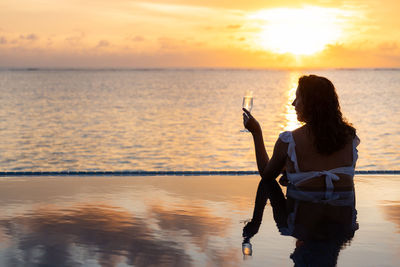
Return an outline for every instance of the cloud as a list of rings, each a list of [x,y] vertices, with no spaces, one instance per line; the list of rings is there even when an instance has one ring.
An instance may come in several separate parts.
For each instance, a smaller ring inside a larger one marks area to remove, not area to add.
[[[196,40],[196,38],[190,36],[182,39],[178,39],[169,37],[159,37],[157,40],[159,50],[162,50],[161,54],[162,53],[172,53],[183,54],[187,52],[192,52],[200,47],[204,46],[207,43],[203,41]],[[161,51],[155,51],[155,53],[159,53]]]
[[[378,48],[383,52],[393,52],[399,49],[399,46],[397,42],[385,42],[378,45]]]
[[[96,48],[101,48],[110,46],[110,43],[106,40],[100,40],[97,45]]]
[[[166,50],[174,50],[178,49],[179,46],[177,41],[171,38],[167,37],[161,37],[157,39],[160,45],[160,48]]]
[[[66,42],[71,45],[75,46],[77,45],[85,38],[86,34],[84,32],[80,32],[76,34],[68,37],[66,38],[65,39]]]
[[[288,54],[278,55],[261,49],[257,50],[247,49],[246,44],[250,39],[243,40],[244,36],[237,36],[231,43],[236,44],[228,47],[213,48],[205,41],[165,37],[155,40],[154,47],[139,49],[130,48],[125,50],[118,50],[117,44],[110,43],[109,41],[100,39],[97,46],[105,48],[98,50],[94,49],[97,43],[90,47],[82,47],[78,49],[74,47],[59,49],[53,45],[51,49],[47,48],[21,47],[12,47],[12,39],[7,37],[7,45],[0,45],[0,52],[2,56],[0,66],[9,67],[96,67],[100,66],[109,67],[149,68],[168,67],[213,67],[260,68],[294,68],[298,67],[319,68],[359,68],[400,67],[400,58],[398,50],[384,52],[378,49],[376,44],[372,46],[360,46],[356,44],[338,44],[330,45],[321,53],[306,57],[298,57]],[[147,45],[147,41],[139,44]]]
[[[229,25],[228,24],[227,29],[237,29],[241,28],[241,25]]]
[[[49,46],[53,45],[53,41],[52,38],[48,37],[50,38],[47,38],[47,44],[45,45]]]
[[[140,42],[145,41],[145,38],[142,36],[137,35],[137,36],[130,38],[130,40],[136,42]]]
[[[7,41],[5,37],[1,36],[0,37],[0,44],[7,44]]]
[[[384,44],[385,50],[380,49],[378,44],[362,42],[361,43],[341,44],[340,43],[329,45],[321,53],[307,57],[301,59],[303,65],[311,68],[315,67],[330,68],[328,67],[351,68],[361,68],[400,67],[400,59],[394,45],[388,46]]]
[[[39,38],[36,34],[30,33],[32,34],[24,35],[21,34],[19,37],[21,40],[26,40],[35,41],[39,39]]]

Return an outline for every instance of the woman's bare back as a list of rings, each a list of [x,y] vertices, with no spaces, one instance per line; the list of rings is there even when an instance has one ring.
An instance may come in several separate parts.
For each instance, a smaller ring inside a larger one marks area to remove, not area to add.
[[[293,138],[296,144],[295,149],[299,168],[301,172],[330,170],[341,167],[352,166],[353,162],[353,148],[352,141],[350,138],[346,145],[341,149],[329,155],[325,155],[318,153],[313,143],[313,139],[306,125],[292,132]],[[301,189],[316,190],[321,190],[325,188],[325,179],[320,179],[324,177],[314,177],[316,178],[309,179],[298,185]],[[334,182],[335,189],[345,190],[345,189],[353,186],[352,177],[342,174],[337,174],[341,179],[338,181]],[[289,172],[295,172],[294,165],[292,161],[288,158],[286,165],[286,170]]]

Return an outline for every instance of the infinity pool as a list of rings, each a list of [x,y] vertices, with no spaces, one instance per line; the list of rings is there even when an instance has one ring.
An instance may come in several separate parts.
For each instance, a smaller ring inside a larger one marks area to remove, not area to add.
[[[2,209],[0,216],[0,266],[186,266],[294,266],[291,256],[296,247],[296,238],[280,235],[273,218],[271,207],[268,202],[259,233],[251,239],[253,250],[252,256],[242,257],[242,236],[243,220],[250,218],[259,177],[255,176],[216,176],[96,177],[0,177],[0,202]],[[355,178],[357,218],[359,228],[352,239],[340,251],[337,261],[337,266],[398,266],[400,259],[400,176],[382,175],[360,175]]]

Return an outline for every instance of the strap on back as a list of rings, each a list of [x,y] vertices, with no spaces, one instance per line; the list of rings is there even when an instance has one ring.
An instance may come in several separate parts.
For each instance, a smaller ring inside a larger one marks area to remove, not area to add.
[[[360,143],[360,138],[359,140],[358,136],[355,136],[353,140],[353,167],[355,167],[356,162],[358,158],[358,152],[357,147]]]
[[[300,172],[298,164],[297,159],[295,148],[295,142],[291,131],[285,131],[280,134],[279,137],[283,142],[288,143],[288,150],[287,152],[288,156],[292,162],[293,162],[296,173],[298,173]]]

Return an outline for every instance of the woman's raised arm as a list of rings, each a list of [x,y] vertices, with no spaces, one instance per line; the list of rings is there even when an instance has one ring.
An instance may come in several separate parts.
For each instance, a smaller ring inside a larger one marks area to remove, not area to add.
[[[287,144],[283,142],[279,139],[276,143],[274,149],[273,156],[270,160],[265,148],[262,131],[260,126],[257,120],[245,109],[243,109],[243,122],[245,127],[252,133],[255,149],[256,158],[258,170],[262,178],[274,179],[280,174],[284,166],[286,161],[287,149]]]

